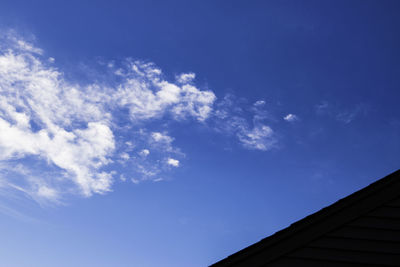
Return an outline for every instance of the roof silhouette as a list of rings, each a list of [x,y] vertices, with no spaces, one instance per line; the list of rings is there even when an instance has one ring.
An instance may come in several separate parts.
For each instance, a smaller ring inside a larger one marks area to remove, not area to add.
[[[400,169],[360,190],[292,224],[288,227],[248,247],[243,249],[212,265],[213,267],[234,266],[347,266],[400,266]]]

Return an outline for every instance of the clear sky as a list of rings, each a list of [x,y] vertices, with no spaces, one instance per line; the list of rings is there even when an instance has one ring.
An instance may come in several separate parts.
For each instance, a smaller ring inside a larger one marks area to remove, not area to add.
[[[267,236],[400,168],[400,33],[400,1],[211,1],[36,1],[2,0],[0,8],[0,266],[131,266],[146,267],[207,266]]]

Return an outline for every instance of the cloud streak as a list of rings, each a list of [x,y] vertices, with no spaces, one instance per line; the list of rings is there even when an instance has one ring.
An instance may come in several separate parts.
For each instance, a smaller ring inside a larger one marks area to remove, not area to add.
[[[274,148],[277,141],[276,140],[274,131],[265,123],[268,119],[268,115],[265,109],[266,102],[262,100],[258,100],[252,105],[247,105],[238,99],[232,95],[226,95],[220,102],[216,104],[214,115],[214,127],[217,131],[235,136],[243,147],[252,150],[257,150],[266,151]]]
[[[298,120],[298,116],[294,114],[287,114],[283,119],[286,121],[290,122],[294,122]]]
[[[348,107],[346,108],[334,105],[326,101],[322,101],[321,103],[315,106],[316,114],[320,116],[327,116],[345,124],[348,124],[360,117],[367,114],[369,108],[367,104],[363,103],[354,104],[352,107]]]
[[[158,174],[169,167],[178,167],[182,164],[178,158],[185,155],[173,146],[174,138],[164,131],[148,131],[145,126],[147,122],[166,118],[177,121],[191,120],[203,123],[210,119],[222,124],[226,130],[234,134],[244,147],[251,149],[269,150],[274,142],[272,129],[261,121],[259,114],[254,116],[251,124],[224,99],[215,109],[216,97],[212,91],[199,89],[193,83],[195,73],[178,74],[175,83],[166,80],[161,70],[153,64],[126,59],[118,68],[115,64],[107,64],[106,72],[112,74],[113,80],[109,82],[93,82],[85,85],[67,80],[61,71],[53,66],[54,58],[46,59],[43,51],[13,34],[6,34],[0,47],[0,150],[1,172],[10,174],[1,185],[11,187],[39,201],[59,201],[66,194],[79,194],[88,197],[95,193],[102,194],[111,191],[116,176],[124,181],[128,180],[137,181],[151,179],[159,181]],[[254,106],[258,109],[266,103],[258,101]],[[17,170],[23,161],[25,173]]]

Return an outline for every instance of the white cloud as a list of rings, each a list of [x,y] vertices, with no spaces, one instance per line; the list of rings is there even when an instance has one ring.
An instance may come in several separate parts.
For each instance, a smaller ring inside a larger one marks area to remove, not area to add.
[[[282,119],[286,120],[284,121],[293,122],[298,120],[298,117],[296,115],[292,114],[288,114]]]
[[[237,135],[239,139],[246,148],[252,149],[261,150],[265,151],[271,149],[275,143],[275,139],[273,137],[273,132],[271,128],[265,125],[259,124],[261,125],[257,125],[251,129],[249,129],[245,128],[238,132]]]
[[[195,73],[183,73],[177,76],[177,81],[182,84],[186,84],[192,82],[195,78]]]
[[[133,178],[131,179],[132,183],[137,184],[141,183],[140,182],[140,180]]]
[[[125,161],[129,160],[130,158],[129,154],[125,152],[124,152],[120,154],[120,158],[124,160]]]
[[[254,105],[255,106],[262,106],[266,104],[267,103],[263,100],[259,100],[255,102]]]
[[[220,132],[236,136],[238,140],[245,148],[253,150],[259,150],[266,151],[274,147],[276,140],[273,130],[265,122],[268,117],[267,113],[264,108],[265,101],[261,100],[256,102],[252,105],[248,105],[246,106],[244,101],[239,99],[232,95],[226,95],[216,106],[214,113],[215,117],[214,122],[215,129]],[[251,121],[249,118],[248,112],[245,111],[249,109],[252,113]]]
[[[145,133],[146,135],[150,135],[149,140],[149,145],[153,148],[164,151],[165,152],[176,153],[180,153],[180,150],[176,148],[172,145],[174,138],[170,136],[166,133],[156,132],[152,132],[149,134]],[[146,156],[149,154],[145,155]]]
[[[273,131],[262,122],[261,108],[266,102],[258,100],[254,105],[257,109],[257,113],[250,124],[243,116],[243,111],[237,104],[215,110],[216,95],[211,91],[198,89],[193,83],[195,73],[185,73],[178,76],[175,83],[166,80],[161,70],[151,63],[128,60],[122,63],[114,62],[103,65],[107,69],[103,71],[114,78],[109,79],[97,81],[89,84],[69,81],[63,73],[54,66],[55,58],[47,56],[45,52],[14,34],[9,34],[0,41],[0,173],[12,173],[13,179],[9,175],[1,181],[2,187],[8,186],[38,201],[61,201],[64,195],[72,193],[89,197],[93,194],[101,194],[111,191],[114,177],[125,180],[124,172],[134,171],[136,177],[133,181],[160,179],[159,175],[166,169],[165,158],[168,165],[175,167],[180,166],[179,156],[185,156],[177,149],[172,147],[173,138],[167,134],[167,130],[146,130],[146,123],[157,119],[166,118],[178,121],[193,119],[205,123],[211,119],[233,133],[246,148],[264,150],[269,149],[274,142]],[[133,129],[144,128],[140,134],[134,134]],[[152,157],[147,157],[150,153],[149,147],[152,151]],[[31,163],[21,165],[25,160]],[[136,149],[141,152],[132,153]]]
[[[178,162],[180,161],[172,158],[168,158],[167,160],[167,164],[175,167],[179,167],[180,162]]]
[[[124,174],[121,174],[120,176],[120,180],[123,182],[125,182],[127,179]]]
[[[14,35],[6,37],[7,41],[2,43],[0,57],[0,160],[6,162],[33,156],[38,161],[46,161],[49,170],[57,166],[60,180],[68,180],[77,186],[84,196],[110,191],[113,180],[113,173],[102,170],[104,166],[112,164],[116,145],[113,112],[113,108],[124,107],[129,109],[130,117],[133,121],[157,118],[169,113],[176,119],[193,117],[201,121],[206,119],[211,111],[215,96],[211,91],[202,91],[191,85],[176,85],[163,79],[161,71],[152,64],[137,62],[128,62],[129,67],[121,72],[124,76],[119,84],[106,86],[94,83],[85,86],[69,83],[57,69],[47,64],[55,62],[53,58],[42,58],[43,51]],[[45,198],[54,198],[65,192],[58,192],[56,187],[39,177],[31,178],[23,191]],[[155,131],[152,135],[155,142],[164,144],[169,148],[173,138]],[[129,160],[131,156],[125,151],[121,151],[119,155],[123,160]],[[154,171],[142,169],[141,172],[148,176],[154,176]],[[15,164],[9,163],[2,168],[13,169]],[[130,141],[125,141],[127,151],[134,145],[129,146]],[[146,156],[150,152],[143,148],[142,155]],[[67,193],[72,190],[63,188]],[[35,188],[34,184],[42,185]],[[188,75],[186,81],[193,75]],[[21,181],[21,185],[27,184]]]
[[[130,71],[125,74],[126,80],[118,86],[118,90],[114,96],[115,101],[120,105],[129,108],[131,119],[136,120],[147,119],[160,117],[168,113],[177,119],[184,119],[188,117],[193,117],[200,121],[206,120],[209,116],[214,102],[216,98],[213,92],[209,91],[203,91],[192,85],[184,84],[181,86],[169,82],[163,79],[161,71],[152,64],[137,61],[133,62],[129,62],[129,67]]]
[[[163,134],[159,132],[155,132],[151,133],[151,135],[154,141],[156,142],[169,144],[172,143],[173,139],[173,138],[165,134]]]
[[[50,188],[46,186],[40,186],[38,190],[38,195],[45,198],[52,199],[56,199],[58,198],[58,194],[57,191],[52,188]]]
[[[147,157],[150,153],[151,152],[147,149],[144,149],[140,151],[139,154],[143,157]]]
[[[65,171],[70,179],[80,187],[84,195],[89,196],[93,193],[100,193],[108,191],[112,182],[110,176],[105,173],[95,171],[108,162],[107,155],[114,150],[114,139],[112,131],[107,124],[108,116],[101,106],[95,104],[90,98],[90,87],[85,93],[64,81],[61,74],[56,70],[45,65],[31,53],[34,49],[25,42],[23,48],[18,41],[19,51],[8,50],[0,56],[0,114],[0,144],[1,160],[20,158],[31,155],[55,165]],[[49,196],[46,192],[53,192],[41,190],[38,195]],[[33,129],[31,123],[35,123],[40,129]]]

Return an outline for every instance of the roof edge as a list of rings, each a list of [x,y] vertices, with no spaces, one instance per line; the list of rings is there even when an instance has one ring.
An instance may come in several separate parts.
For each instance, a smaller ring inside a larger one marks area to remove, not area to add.
[[[326,207],[314,213],[267,237],[211,265],[214,267],[233,266],[234,263],[240,266],[242,262],[254,255],[261,254],[271,260],[294,249],[292,244],[292,246],[279,245],[278,247],[285,247],[286,252],[273,255],[272,252],[277,253],[277,248],[278,243],[287,242],[288,238],[296,239],[296,247],[307,242],[309,238],[315,238],[315,235],[307,237],[303,232],[309,232],[310,228],[315,229],[316,225],[324,224],[324,219],[332,216],[336,220],[335,224],[325,225],[329,231],[338,226],[365,212],[371,210],[391,198],[398,196],[400,185],[400,169],[341,199]],[[267,249],[273,251],[269,253],[261,253]],[[318,233],[320,235],[326,232],[321,229]]]

